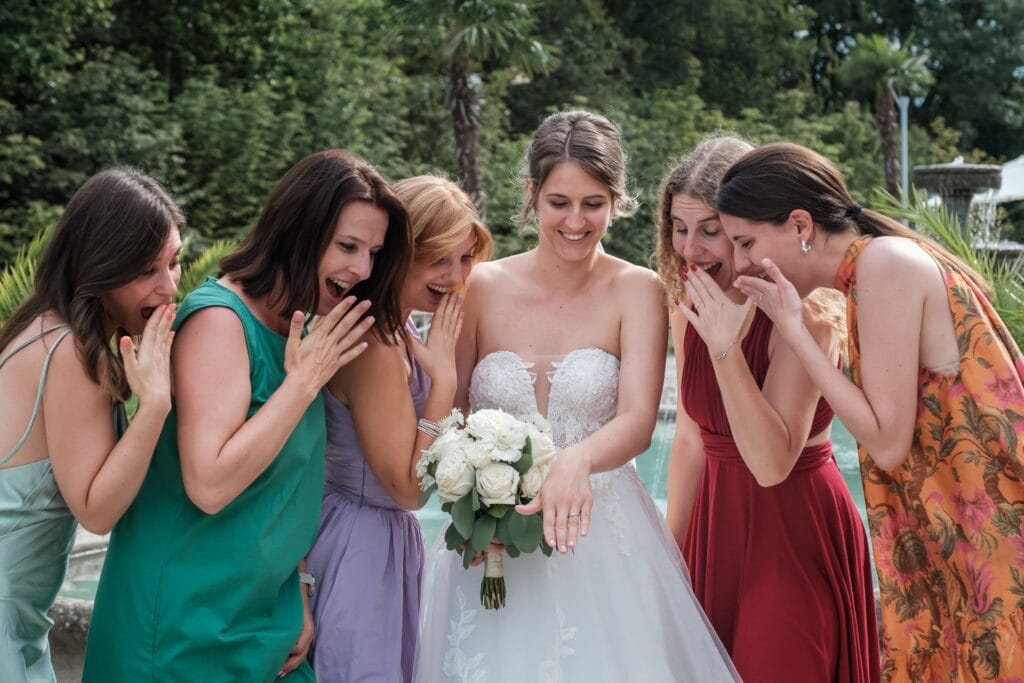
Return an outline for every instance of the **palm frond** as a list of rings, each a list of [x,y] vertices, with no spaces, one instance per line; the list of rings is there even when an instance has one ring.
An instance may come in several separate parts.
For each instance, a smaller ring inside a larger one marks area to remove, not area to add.
[[[182,275],[177,292],[176,301],[181,301],[185,296],[196,288],[208,277],[218,272],[220,260],[236,247],[236,242],[232,240],[220,240],[213,243],[188,264]]]
[[[52,229],[45,229],[36,234],[30,242],[22,247],[15,258],[4,270],[0,277],[0,324],[6,321],[15,310],[26,300],[33,290],[36,267],[39,256],[48,242],[52,233]]]

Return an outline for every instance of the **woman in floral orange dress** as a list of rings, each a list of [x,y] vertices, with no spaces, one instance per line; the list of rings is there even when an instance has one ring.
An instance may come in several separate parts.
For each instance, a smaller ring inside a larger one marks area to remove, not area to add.
[[[761,264],[770,279],[739,277],[736,286],[756,300],[797,354],[824,397],[857,440],[882,606],[882,681],[1022,681],[1024,675],[1024,357],[990,303],[990,289],[975,272],[938,245],[894,221],[855,204],[834,164],[809,149],[781,142],[749,152],[726,173],[716,199],[723,226],[733,243],[739,272],[748,261]],[[844,377],[819,348],[803,324],[801,299],[818,287],[832,287],[847,294],[851,379]]]

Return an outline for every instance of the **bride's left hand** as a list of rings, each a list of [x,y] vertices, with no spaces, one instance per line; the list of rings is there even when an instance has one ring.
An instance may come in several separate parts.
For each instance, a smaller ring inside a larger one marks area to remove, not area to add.
[[[526,516],[543,510],[543,535],[549,546],[563,553],[575,548],[578,537],[589,532],[592,495],[589,463],[582,453],[576,453],[572,447],[564,449],[555,460],[537,497],[525,505],[516,506],[515,511]]]
[[[717,356],[736,343],[739,338],[753,302],[749,297],[743,304],[736,304],[726,295],[712,277],[700,268],[685,270],[684,287],[694,308],[681,304],[676,305],[682,314],[695,329],[705,343],[712,356]]]

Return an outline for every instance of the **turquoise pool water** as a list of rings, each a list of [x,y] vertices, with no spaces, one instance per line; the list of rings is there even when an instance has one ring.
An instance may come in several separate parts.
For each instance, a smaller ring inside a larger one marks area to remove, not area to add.
[[[637,470],[659,507],[664,511],[666,492],[666,475],[670,449],[674,431],[674,423],[669,420],[660,420],[656,428],[651,447],[635,459]],[[838,465],[866,524],[863,494],[859,473],[855,442],[846,429],[836,420],[833,424],[832,436]],[[93,552],[73,560],[60,594],[67,597],[91,600],[94,596],[102,563],[102,553]],[[448,517],[441,509],[436,496],[418,513],[427,546],[431,546]]]

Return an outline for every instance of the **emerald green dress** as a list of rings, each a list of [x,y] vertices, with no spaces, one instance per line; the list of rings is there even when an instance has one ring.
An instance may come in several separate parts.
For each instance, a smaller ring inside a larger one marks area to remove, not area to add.
[[[297,569],[316,537],[324,479],[325,421],[322,397],[310,406],[271,465],[240,495],[216,514],[205,514],[190,501],[184,489],[177,445],[177,416],[173,407],[162,432],[148,473],[136,500],[113,530],[97,594],[87,647],[83,681],[89,683],[162,681],[245,682],[273,682],[299,635],[303,611]],[[247,416],[252,416],[284,381],[285,338],[265,327],[235,294],[210,278],[180,304],[175,325],[179,326],[193,313],[211,305],[231,308],[242,321],[249,358],[252,397]],[[305,661],[286,681],[316,681]]]

